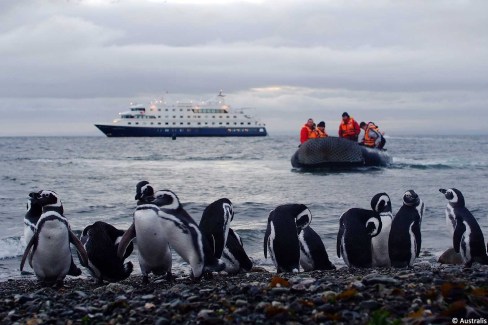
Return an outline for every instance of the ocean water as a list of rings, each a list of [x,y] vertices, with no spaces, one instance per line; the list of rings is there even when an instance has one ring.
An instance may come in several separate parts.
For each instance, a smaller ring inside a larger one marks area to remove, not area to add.
[[[146,179],[157,189],[171,189],[178,195],[186,210],[198,222],[205,207],[210,203],[222,197],[228,197],[234,204],[235,216],[231,226],[242,237],[246,251],[257,265],[273,270],[272,261],[263,257],[263,240],[269,211],[284,203],[302,203],[308,206],[313,215],[312,226],[319,234],[324,242],[331,261],[338,266],[345,265],[336,255],[336,239],[340,214],[352,207],[370,208],[370,199],[378,192],[387,192],[391,197],[394,214],[400,208],[402,196],[406,190],[414,189],[425,202],[426,209],[422,225],[422,251],[420,260],[435,261],[437,256],[453,244],[446,226],[444,210],[447,202],[437,189],[455,187],[464,193],[467,205],[478,221],[488,240],[488,143],[486,136],[455,136],[391,137],[387,139],[387,147],[394,160],[390,168],[361,168],[349,171],[302,172],[291,167],[290,158],[297,148],[297,136],[270,136],[262,138],[149,138],[63,137],[0,137],[0,282],[10,278],[33,278],[33,275],[21,275],[19,270],[20,260],[24,250],[23,236],[23,223],[28,193],[42,189],[55,190],[62,199],[67,217],[73,230],[78,231],[100,219],[124,230],[130,225],[135,205],[134,196],[136,183]],[[189,267],[175,255],[174,269],[176,273],[189,274]],[[134,253],[130,258],[137,267],[137,257]]]

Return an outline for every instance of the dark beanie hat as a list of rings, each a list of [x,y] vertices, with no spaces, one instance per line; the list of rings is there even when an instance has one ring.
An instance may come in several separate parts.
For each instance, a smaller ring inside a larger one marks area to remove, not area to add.
[[[320,122],[319,122],[317,126],[320,127],[325,127],[325,123],[326,122],[322,121]]]
[[[342,117],[349,117],[349,114],[346,112],[345,111],[342,115]]]

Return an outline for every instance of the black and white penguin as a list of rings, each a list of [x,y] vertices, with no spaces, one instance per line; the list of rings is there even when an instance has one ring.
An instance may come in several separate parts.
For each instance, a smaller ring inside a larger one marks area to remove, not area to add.
[[[457,188],[453,188],[449,189],[438,189],[445,196],[448,201],[448,205],[446,211],[446,221],[449,220],[448,226],[452,225],[454,226],[453,237],[453,246],[455,251],[460,254],[466,267],[470,267],[475,262],[482,264],[488,264],[488,258],[485,247],[485,243],[483,234],[477,221],[470,211],[465,206],[465,200],[463,194]]]
[[[380,217],[382,226],[380,231],[378,235],[372,238],[372,250],[373,254],[372,267],[389,267],[391,264],[389,257],[388,247],[389,237],[390,230],[393,217],[392,211],[392,207],[390,197],[385,193],[377,193],[373,198],[371,202],[372,209],[378,213]]]
[[[36,225],[42,213],[42,207],[35,198],[37,193],[30,193],[27,203],[27,211],[24,217],[24,242],[26,246],[34,234],[36,229]]]
[[[410,266],[414,263],[415,258],[419,256],[421,247],[421,223],[423,215],[425,209],[425,205],[416,192],[412,190],[407,190],[403,196],[403,205],[399,210],[393,219],[390,232],[388,249],[392,267],[405,267]]]
[[[268,250],[278,273],[285,272],[298,272],[300,261],[300,245],[298,235],[298,231],[308,226],[313,218],[311,212],[304,204],[285,204],[277,207],[270,212],[267,223],[267,227],[264,239],[264,255],[266,259]]]
[[[368,210],[360,208],[352,208],[343,213],[340,218],[340,224],[337,239],[337,256],[342,257],[347,266],[364,268],[371,267],[373,262],[373,257],[372,238],[378,235],[381,231],[382,225],[379,213],[376,210],[376,204],[375,199],[379,195],[375,195],[371,201],[371,205],[374,210]]]
[[[98,221],[86,227],[79,238],[84,247],[88,256],[89,268],[91,275],[101,283],[104,281],[113,282],[121,281],[127,278],[131,273],[133,269],[132,261],[124,264],[124,260],[117,256],[118,244],[125,231],[115,228],[114,226],[102,221]],[[125,259],[133,252],[133,245],[131,242],[124,256]]]
[[[151,272],[157,275],[166,275],[168,280],[172,280],[172,255],[167,234],[167,225],[159,216],[160,209],[158,205],[163,203],[155,198],[152,186],[146,184],[138,197],[136,196],[140,203],[136,208],[133,215],[133,221],[131,225],[128,229],[122,236],[118,245],[117,254],[119,260],[123,260],[127,254],[127,250],[130,246],[133,239],[137,237],[138,259],[143,279],[143,283],[148,283],[149,275]],[[144,202],[152,202],[150,203],[142,203]]]
[[[234,274],[238,273],[242,270],[247,271],[252,271],[253,263],[248,256],[244,249],[243,243],[239,235],[230,227],[229,230],[225,248],[224,248],[221,260],[224,262],[225,266],[224,272],[225,271],[230,274]]]
[[[336,268],[330,261],[323,242],[318,234],[313,230],[311,226],[308,226],[304,228],[299,230],[300,256],[300,264],[304,271],[323,270],[331,270]]]
[[[144,191],[153,191],[153,189],[150,185],[148,181],[144,180],[139,182],[136,184],[136,191],[135,200],[137,200],[137,205],[148,203],[147,201],[141,201],[141,197],[143,196]],[[145,200],[150,200],[154,198],[146,193],[145,198]]]
[[[224,250],[229,232],[230,223],[233,219],[234,215],[233,206],[230,200],[226,198],[222,198],[213,202],[204,209],[199,225],[199,229],[210,245],[213,251],[215,258],[220,259]]]
[[[59,211],[62,205],[56,193],[52,191],[40,191],[32,198],[36,203],[42,206],[43,213],[36,225],[36,230],[33,236],[28,243],[21,260],[20,270],[22,271],[27,257],[29,257],[29,263],[37,277],[41,281],[48,284],[56,282],[61,285],[65,277],[73,272],[73,263],[70,246],[70,242],[74,245],[79,253],[81,263],[84,267],[88,265],[88,259],[87,254],[83,246],[76,236],[71,230],[67,220]]]

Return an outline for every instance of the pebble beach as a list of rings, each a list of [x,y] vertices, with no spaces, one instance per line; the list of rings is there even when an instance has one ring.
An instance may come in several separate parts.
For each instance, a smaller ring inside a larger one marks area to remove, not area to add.
[[[475,265],[467,270],[464,266],[421,262],[408,269],[359,269],[343,267],[336,270],[277,274],[258,268],[252,272],[235,275],[216,273],[195,283],[187,276],[180,276],[170,283],[163,277],[151,277],[149,284],[143,286],[140,275],[133,275],[121,283],[95,284],[92,279],[67,277],[63,287],[43,287],[35,280],[11,280],[0,283],[0,314],[1,324],[231,324],[311,324],[315,323],[374,324],[451,324],[459,323],[486,324],[488,317],[488,266]]]

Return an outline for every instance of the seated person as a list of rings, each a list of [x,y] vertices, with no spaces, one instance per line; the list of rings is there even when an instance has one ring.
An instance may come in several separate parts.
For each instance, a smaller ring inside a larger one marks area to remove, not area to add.
[[[312,133],[313,133],[314,122],[312,118],[310,118],[306,121],[308,122],[302,126],[300,133],[300,143],[302,144],[312,137],[313,137]]]
[[[315,131],[317,135],[317,138],[323,138],[328,137],[328,135],[325,129],[325,123],[326,122],[322,121],[317,124],[317,127]]]
[[[367,124],[363,121],[359,123],[360,128],[360,132],[358,136],[358,144],[363,145],[364,145],[364,139],[365,131],[367,127]]]
[[[383,148],[386,141],[376,125],[372,122],[369,122],[366,127],[364,134],[364,139],[363,143],[365,146],[378,148],[381,149]]]

